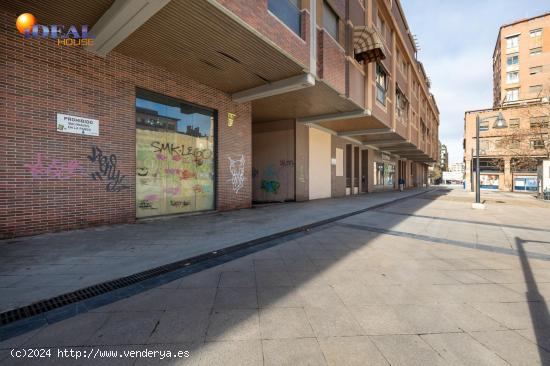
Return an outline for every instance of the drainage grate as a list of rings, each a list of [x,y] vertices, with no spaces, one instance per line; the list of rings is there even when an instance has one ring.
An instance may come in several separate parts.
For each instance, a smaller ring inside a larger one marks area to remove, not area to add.
[[[226,248],[164,265],[128,276],[94,285],[48,299],[39,301],[25,306],[0,313],[0,326],[6,325],[23,319],[28,318],[100,295],[119,289],[181,269],[197,263],[239,252],[243,255],[249,254],[245,250],[289,235],[301,232],[308,232],[313,228],[325,225],[358,214],[388,206],[401,200],[415,197],[431,191],[422,192],[383,203],[371,206],[367,208],[348,213],[313,223],[242,243]]]

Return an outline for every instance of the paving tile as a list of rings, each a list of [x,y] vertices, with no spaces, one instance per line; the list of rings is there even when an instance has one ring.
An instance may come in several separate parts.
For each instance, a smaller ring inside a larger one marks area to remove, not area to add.
[[[228,272],[222,272],[219,284],[219,288],[228,287],[255,287],[255,273],[252,271],[232,271]]]
[[[506,327],[495,320],[475,308],[469,304],[439,304],[438,307],[446,317],[452,321],[456,326],[462,330],[467,331],[500,330],[506,329]]]
[[[271,339],[262,341],[264,360],[264,366],[322,366],[327,364],[318,343],[316,339],[312,338],[300,338],[296,339]]]
[[[258,287],[263,287],[284,286],[292,286],[293,284],[292,280],[286,272],[287,271],[260,271],[256,273],[256,282]]]
[[[339,366],[343,365],[352,366],[389,366],[389,364],[367,336],[347,336],[345,337],[331,337],[318,339],[321,349],[329,366]]]
[[[473,284],[492,283],[492,281],[477,274],[470,270],[469,271],[463,270],[454,270],[450,271],[444,271],[443,273],[448,276],[464,284]]]
[[[306,306],[304,309],[310,324],[314,332],[317,337],[340,336],[353,336],[365,334],[363,330],[359,324],[345,306],[333,307],[329,309]]]
[[[444,359],[417,335],[387,335],[383,336],[370,337],[385,358],[393,366],[411,366],[442,365],[446,365]]]
[[[250,340],[248,341],[233,341],[211,342],[206,342],[202,348],[200,354],[200,360],[199,365],[204,366],[220,365],[229,366],[262,366],[263,364],[262,345],[260,340]]]
[[[300,296],[296,287],[291,286],[287,286],[283,287],[278,286],[276,287],[259,287],[257,290],[258,301],[261,308],[274,307],[302,307],[304,304],[304,302]]]
[[[543,328],[550,328],[550,317],[546,303],[540,302],[517,302],[515,303],[486,303],[472,304],[476,309],[494,319],[505,326],[511,329]]]
[[[206,336],[206,341],[239,340],[245,340],[260,339],[260,333],[258,311],[251,309],[231,309],[227,310],[215,310],[211,315]]]
[[[216,271],[211,271],[207,270],[187,276],[178,281],[178,288],[215,288],[218,286],[220,278],[220,272]]]
[[[508,363],[491,351],[482,345],[467,333],[441,333],[439,334],[431,334],[421,335],[421,338],[425,341],[450,365],[478,366],[501,365],[506,366]]]
[[[206,335],[206,331],[209,323],[210,313],[210,309],[197,308],[199,309],[173,310],[164,312],[160,318],[160,320],[154,331],[149,338],[147,342],[151,344],[158,343],[181,343],[203,341]]]
[[[255,288],[238,287],[236,288],[219,288],[217,291],[214,302],[214,309],[254,309],[258,308],[258,300],[256,290]]]
[[[530,341],[513,331],[488,331],[486,332],[471,332],[471,336],[486,347],[494,352],[506,361],[515,366],[550,365],[550,354]]]
[[[110,345],[133,344],[145,344],[160,319],[162,312],[158,311],[150,311],[147,312],[112,313],[102,326],[100,327],[88,341],[90,345]]]
[[[527,328],[529,329],[517,330],[516,332],[532,342],[537,344],[544,349],[550,353],[550,328],[543,329],[539,328]]]
[[[305,337],[312,337],[314,334],[305,312],[300,308],[265,308],[260,310],[260,330],[262,339],[294,338]]]
[[[25,343],[25,347],[40,347],[63,346],[79,346],[84,345],[103,324],[108,318],[110,314],[104,313],[86,313],[43,327],[38,333]]]
[[[413,334],[439,332],[454,332],[461,331],[455,323],[445,315],[444,311],[437,306],[427,305],[374,305],[376,306],[350,307],[352,313],[359,322],[367,335],[399,334]]]

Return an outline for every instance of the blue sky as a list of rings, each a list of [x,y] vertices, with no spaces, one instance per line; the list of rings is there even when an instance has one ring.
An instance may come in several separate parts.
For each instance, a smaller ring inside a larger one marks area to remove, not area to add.
[[[435,96],[440,112],[440,140],[449,147],[450,162],[462,162],[462,147],[464,111],[476,109],[488,108],[492,107],[492,54],[500,25],[519,19],[533,16],[550,11],[550,2],[545,0],[401,0],[411,32],[417,36],[420,47],[417,58],[423,63],[432,83],[431,91]]]

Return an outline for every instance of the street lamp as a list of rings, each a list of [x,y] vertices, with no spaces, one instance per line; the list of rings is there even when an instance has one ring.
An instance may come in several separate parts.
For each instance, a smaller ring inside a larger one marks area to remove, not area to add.
[[[493,127],[498,129],[507,127],[506,121],[501,112],[500,112],[495,116],[489,116],[484,118],[480,118],[479,113],[476,117],[476,201],[472,208],[484,209],[484,205],[481,204],[480,199],[480,136],[480,123],[489,119],[496,118],[496,120]]]

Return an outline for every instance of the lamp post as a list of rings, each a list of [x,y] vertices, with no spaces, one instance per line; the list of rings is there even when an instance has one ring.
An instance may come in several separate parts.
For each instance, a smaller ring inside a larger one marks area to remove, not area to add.
[[[476,200],[474,205],[473,203],[473,208],[484,209],[484,205],[481,204],[480,195],[480,136],[480,126],[481,122],[485,121],[492,118],[497,118],[493,127],[498,129],[507,127],[506,121],[500,111],[497,116],[489,116],[484,118],[480,118],[479,113],[476,117]]]

